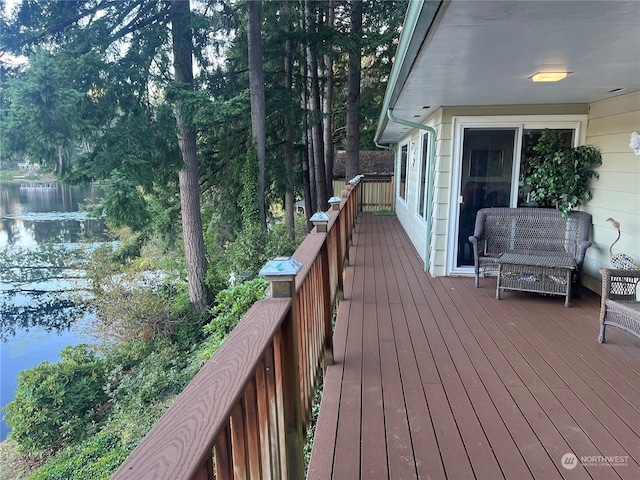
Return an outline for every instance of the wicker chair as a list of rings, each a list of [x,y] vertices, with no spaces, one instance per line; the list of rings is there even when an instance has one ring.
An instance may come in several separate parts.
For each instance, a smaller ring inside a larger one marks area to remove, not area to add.
[[[602,289],[600,319],[600,328],[598,342],[602,344],[605,340],[605,328],[609,325],[620,328],[640,337],[640,302],[638,298],[637,287],[640,282],[640,269],[632,270],[601,268],[600,272],[602,277]]]

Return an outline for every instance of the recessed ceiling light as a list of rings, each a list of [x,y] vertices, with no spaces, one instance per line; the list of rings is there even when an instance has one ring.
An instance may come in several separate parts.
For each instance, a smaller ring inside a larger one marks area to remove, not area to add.
[[[426,106],[422,106],[422,109],[428,109],[431,107],[428,105],[424,105]]]
[[[536,72],[533,76],[529,77],[534,82],[554,82],[559,81],[565,78],[573,72]]]
[[[618,93],[623,91],[627,89],[625,88],[615,88],[613,89],[608,91],[608,93]]]
[[[418,118],[422,115],[417,114],[416,115],[415,113],[414,118]]]

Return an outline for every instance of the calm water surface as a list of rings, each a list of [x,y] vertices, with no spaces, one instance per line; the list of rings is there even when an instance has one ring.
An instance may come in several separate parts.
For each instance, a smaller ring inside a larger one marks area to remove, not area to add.
[[[61,279],[19,284],[23,290],[36,290],[40,293],[15,291],[18,286],[13,279],[5,278],[0,270],[0,403],[3,408],[13,397],[17,383],[18,372],[32,367],[44,361],[57,361],[59,352],[67,345],[74,345],[91,339],[83,337],[78,327],[90,319],[90,314],[79,314],[81,307],[70,300],[67,294],[59,292],[72,285],[68,280]],[[0,266],[6,265],[7,258],[13,252],[33,251],[45,245],[69,248],[88,248],[105,239],[103,233],[104,225],[101,220],[87,218],[80,207],[87,200],[95,200],[103,194],[98,187],[77,188],[66,187],[55,183],[45,184],[0,184]],[[4,440],[9,431],[3,420],[0,424],[0,440]]]

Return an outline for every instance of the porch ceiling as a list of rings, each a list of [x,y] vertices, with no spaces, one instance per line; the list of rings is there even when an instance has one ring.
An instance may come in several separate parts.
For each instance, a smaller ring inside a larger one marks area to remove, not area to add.
[[[407,54],[395,67],[397,75],[395,82],[392,74],[378,128],[377,137],[380,143],[396,143],[406,134],[408,127],[388,122],[385,117],[387,108],[391,108],[396,117],[419,123],[441,106],[507,105],[520,104],[589,103],[640,89],[640,1],[521,1],[452,0],[445,2],[425,2],[413,34],[404,33],[400,41],[408,44]],[[573,73],[563,81],[552,83],[533,83],[529,77],[543,71],[568,71]],[[440,4],[432,23],[425,29],[425,22],[431,21],[431,14],[425,15],[425,11],[434,11]]]

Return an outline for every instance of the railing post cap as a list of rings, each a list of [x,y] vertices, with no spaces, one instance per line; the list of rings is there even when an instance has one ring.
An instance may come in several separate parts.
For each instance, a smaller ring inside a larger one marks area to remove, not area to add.
[[[266,263],[264,267],[260,270],[259,275],[264,277],[270,281],[289,281],[293,280],[302,267],[304,265],[292,257],[276,257]]]
[[[341,199],[341,198],[337,196],[332,196],[328,201],[329,204],[338,203],[340,203]]]
[[[316,228],[316,233],[322,233],[327,232],[327,226],[330,219],[330,215],[324,212],[315,212],[310,219]]]
[[[314,222],[314,225],[317,222],[321,223],[322,222],[328,222],[330,219],[330,215],[325,212],[315,212],[310,219],[310,221]]]

